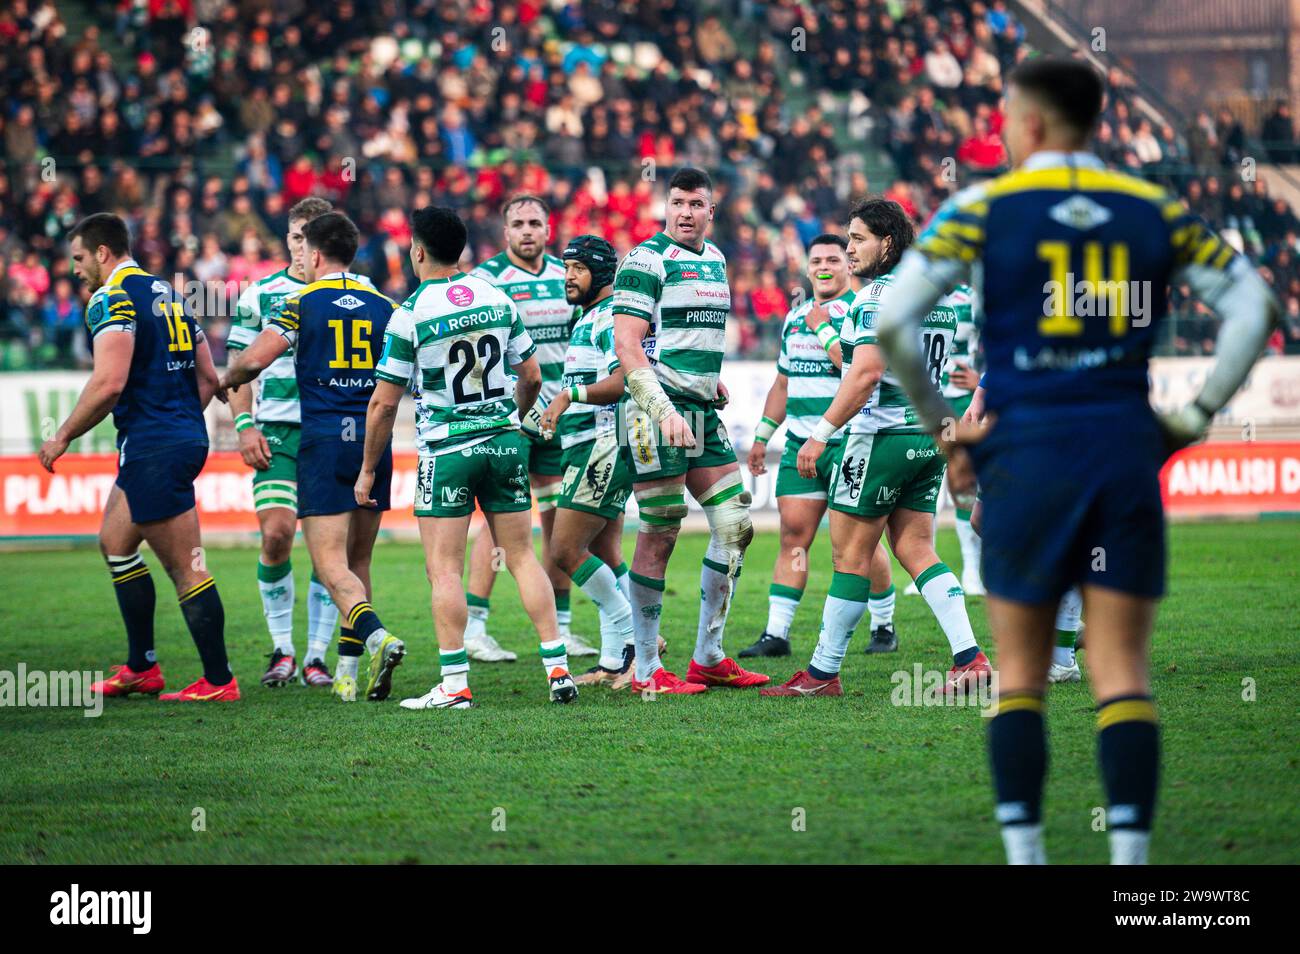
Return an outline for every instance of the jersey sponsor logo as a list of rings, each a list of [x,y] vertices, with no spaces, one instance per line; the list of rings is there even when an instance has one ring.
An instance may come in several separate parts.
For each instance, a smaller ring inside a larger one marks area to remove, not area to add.
[[[900,495],[901,488],[893,488],[883,485],[878,488],[876,505],[889,505],[894,503]]]
[[[937,448],[923,448],[919,449],[913,448],[909,448],[906,453],[906,459],[910,460],[919,459],[925,459],[934,457],[938,452]]]
[[[1089,230],[1110,221],[1113,216],[1111,211],[1084,195],[1076,194],[1048,209],[1048,215],[1056,222],[1081,231]]]
[[[463,505],[468,502],[468,488],[464,486],[456,487],[449,487],[443,486],[441,490],[443,505],[450,506],[456,506]]]
[[[335,300],[331,303],[347,310],[354,310],[364,306],[364,302],[352,295],[345,295]]]
[[[465,285],[461,284],[456,284],[450,286],[447,290],[446,295],[447,299],[453,304],[459,307],[466,307],[474,302],[475,297],[472,289]]]
[[[679,272],[681,279],[696,279],[700,277],[700,273],[697,271],[684,269]]]
[[[511,295],[512,300],[517,301],[532,300],[532,292],[525,290],[524,291],[516,292]]]

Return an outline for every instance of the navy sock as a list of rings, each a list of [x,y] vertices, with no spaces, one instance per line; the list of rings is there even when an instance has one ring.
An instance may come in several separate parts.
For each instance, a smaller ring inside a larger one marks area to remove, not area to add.
[[[1027,693],[1004,694],[999,698],[997,714],[990,720],[988,735],[991,770],[995,787],[997,819],[1003,825],[1038,824],[1040,820],[1043,789],[1047,768],[1047,749],[1042,697]]]
[[[819,680],[828,680],[833,678],[838,674],[834,673],[826,673],[818,669],[810,663],[807,670],[808,674],[812,677]]]
[[[227,685],[233,677],[228,661],[224,640],[224,608],[212,577],[183,593],[180,599],[180,606],[201,660],[205,679],[214,686]]]
[[[1151,697],[1134,696],[1113,699],[1097,707],[1098,759],[1108,799],[1107,825],[1108,829],[1125,828],[1149,832],[1152,825],[1158,784],[1160,754],[1159,731],[1155,709]]]
[[[974,661],[980,651],[979,646],[974,646],[955,654],[954,657],[954,665],[959,667],[964,666]]]
[[[114,590],[125,626],[128,642],[127,666],[134,672],[142,672],[152,667],[156,661],[154,649],[154,618],[156,603],[156,592],[150,572],[139,553],[124,557],[108,556],[108,561],[114,584]]]
[[[363,643],[377,630],[383,628],[382,623],[369,602],[364,601],[355,605],[349,612],[347,616],[348,625],[352,628]]]
[[[341,625],[338,642],[338,656],[343,657],[360,657],[364,651],[364,640],[358,638],[354,629]]]

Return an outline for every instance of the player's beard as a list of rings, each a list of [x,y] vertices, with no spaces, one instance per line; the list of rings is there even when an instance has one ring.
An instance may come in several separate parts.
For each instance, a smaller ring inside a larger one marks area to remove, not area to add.
[[[540,261],[545,251],[545,247],[544,243],[538,242],[535,246],[536,250],[535,254],[531,256],[525,255],[520,245],[511,245],[511,250],[518,259],[531,267],[535,268],[536,264]]]
[[[875,279],[885,272],[884,265],[886,258],[885,254],[882,252],[876,255],[869,263],[865,263],[860,271],[854,270],[854,276],[870,281]]]

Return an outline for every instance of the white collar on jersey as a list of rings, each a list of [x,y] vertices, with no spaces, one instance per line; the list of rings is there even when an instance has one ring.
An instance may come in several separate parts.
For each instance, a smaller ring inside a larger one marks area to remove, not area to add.
[[[136,261],[132,258],[127,258],[120,262],[109,274],[101,287],[106,287],[112,284],[115,275],[120,271],[124,269],[131,268],[139,269],[140,267]]]
[[[316,277],[317,282],[342,278],[347,280],[358,281],[361,277],[357,274],[344,271],[339,271]]]
[[[1105,165],[1099,157],[1092,153],[1085,151],[1066,152],[1051,150],[1043,150],[1032,154],[1018,167],[1023,171],[1070,166],[1099,169],[1104,169]]]

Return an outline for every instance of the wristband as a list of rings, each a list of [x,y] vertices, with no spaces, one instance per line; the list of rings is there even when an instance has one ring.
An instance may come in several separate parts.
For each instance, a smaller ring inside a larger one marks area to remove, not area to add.
[[[587,387],[584,385],[574,385],[569,387],[569,395],[572,403],[576,403],[583,404],[587,403]]]
[[[821,417],[813,429],[810,439],[818,441],[822,443],[827,443],[833,438],[840,428],[834,425],[824,417]]]
[[[234,419],[234,426],[237,433],[255,426],[254,421],[250,414],[245,412],[237,415]]]
[[[779,426],[778,423],[765,416],[764,415],[756,427],[755,432],[754,441],[766,444],[775,433]]]
[[[831,324],[828,322],[818,327],[816,331],[816,335],[824,348],[829,349],[833,344],[839,340],[839,336]]]
[[[1191,404],[1205,416],[1207,426],[1213,420],[1217,412],[1210,410],[1202,402],[1199,395]]]

